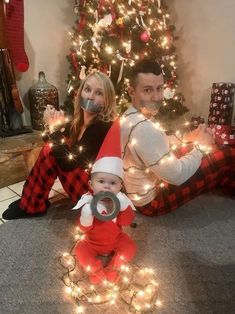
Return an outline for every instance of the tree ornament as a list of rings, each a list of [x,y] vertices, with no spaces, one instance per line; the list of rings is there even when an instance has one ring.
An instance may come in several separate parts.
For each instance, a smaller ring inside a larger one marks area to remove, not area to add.
[[[116,24],[121,27],[124,25],[124,17],[121,17],[116,20]]]
[[[79,77],[82,81],[86,76],[86,71],[85,73],[86,67],[87,66],[83,65],[82,64],[81,69]]]
[[[79,69],[78,68],[77,59],[77,57],[75,52],[71,52],[70,56],[71,58],[72,64],[75,70]]]
[[[79,13],[79,0],[76,0],[74,6],[74,13],[77,14]]]
[[[140,37],[141,41],[146,42],[148,42],[150,38],[150,34],[146,31],[145,31],[141,33]]]
[[[79,18],[79,21],[77,25],[77,29],[78,33],[82,32],[86,24],[86,16],[83,14],[81,14]]]
[[[128,55],[131,51],[131,41],[128,41],[128,43],[126,43],[125,48]]]
[[[164,90],[164,97],[165,99],[169,99],[173,98],[175,93],[174,90],[168,87],[167,86]]]

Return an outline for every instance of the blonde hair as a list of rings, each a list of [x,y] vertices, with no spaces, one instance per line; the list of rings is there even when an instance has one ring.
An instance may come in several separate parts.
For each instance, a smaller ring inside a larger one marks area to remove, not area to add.
[[[76,142],[82,126],[84,122],[83,119],[83,111],[80,105],[81,95],[84,86],[88,78],[93,76],[101,83],[104,93],[104,105],[101,110],[97,115],[92,122],[99,120],[106,122],[113,121],[116,117],[116,97],[114,87],[112,82],[109,77],[105,74],[99,71],[95,71],[86,76],[86,77],[81,83],[76,96],[74,103],[74,115],[73,119],[71,123],[71,137],[72,143]]]

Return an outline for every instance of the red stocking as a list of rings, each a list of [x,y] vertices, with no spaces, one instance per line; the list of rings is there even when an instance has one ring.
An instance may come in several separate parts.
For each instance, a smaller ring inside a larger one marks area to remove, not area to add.
[[[26,54],[24,48],[24,5],[23,0],[10,0],[10,2],[6,4],[6,35],[8,43],[10,53],[13,62],[17,70],[21,72],[25,72],[29,66],[29,62]]]

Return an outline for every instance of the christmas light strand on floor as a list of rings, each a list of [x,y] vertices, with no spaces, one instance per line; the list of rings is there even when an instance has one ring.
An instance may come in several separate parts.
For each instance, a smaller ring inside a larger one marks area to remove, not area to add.
[[[153,270],[149,268],[132,263],[127,266],[127,264],[122,265],[119,270],[120,274],[120,279],[117,285],[106,280],[101,284],[96,286],[88,283],[88,275],[91,269],[88,265],[87,272],[83,271],[79,266],[73,253],[75,247],[78,241],[86,241],[85,235],[84,235],[77,226],[75,234],[75,242],[69,252],[70,253],[64,253],[59,259],[60,263],[65,270],[61,278],[65,286],[65,292],[75,299],[77,306],[77,313],[86,313],[86,309],[89,310],[89,305],[96,306],[98,311],[99,305],[105,304],[114,307],[128,307],[129,313],[156,313],[162,304],[158,297],[158,283]],[[124,257],[121,258],[125,261]]]

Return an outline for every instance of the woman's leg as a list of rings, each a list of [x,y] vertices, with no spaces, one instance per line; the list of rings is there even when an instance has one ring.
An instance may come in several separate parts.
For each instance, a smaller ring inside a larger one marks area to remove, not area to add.
[[[6,209],[2,215],[3,218],[7,220],[37,216],[44,214],[46,210],[49,205],[48,199],[48,195],[55,180],[57,176],[57,169],[53,155],[49,144],[46,144],[41,150],[37,160],[35,164],[27,178],[23,188],[21,199],[17,200],[9,205],[8,209]]]
[[[19,206],[21,209],[30,214],[41,213],[45,212],[47,206],[48,196],[56,178],[57,178],[58,170],[52,151],[48,143],[42,149],[36,162],[25,182]]]
[[[230,147],[226,147],[221,149],[217,149],[209,154],[203,157],[200,168],[197,171],[190,179],[180,186],[176,186],[168,184],[162,189],[159,192],[155,199],[150,203],[138,208],[144,215],[152,216],[157,215],[163,215],[176,209],[180,206],[202,193],[212,190],[217,187],[221,187],[225,193],[230,194],[234,193],[235,189],[235,149]]]
[[[3,214],[3,219],[13,219],[36,216],[44,213],[49,205],[48,196],[56,178],[58,176],[65,190],[70,197],[75,202],[85,193],[88,191],[88,186],[89,174],[81,168],[75,168],[74,170],[67,172],[61,170],[57,164],[50,147],[47,143],[42,149],[36,162],[25,182],[21,199],[9,205],[9,207]]]
[[[71,171],[66,172],[59,169],[58,172],[58,176],[61,183],[65,191],[69,196],[75,204],[80,199],[83,194],[88,192],[89,188],[88,183],[90,176],[84,169],[78,167]]]

